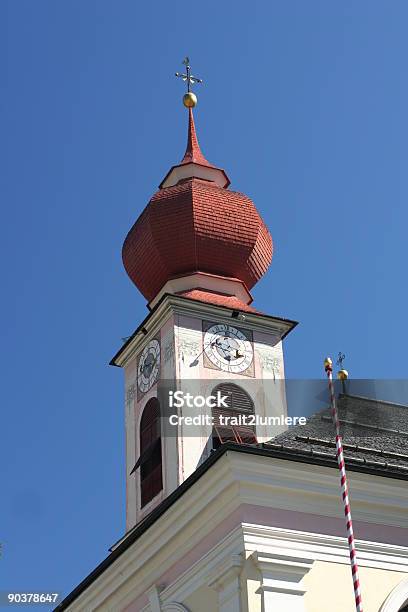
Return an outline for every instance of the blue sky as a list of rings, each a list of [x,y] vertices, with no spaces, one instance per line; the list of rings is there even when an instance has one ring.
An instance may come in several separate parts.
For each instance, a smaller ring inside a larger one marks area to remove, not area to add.
[[[254,291],[256,306],[263,311],[297,320],[301,323],[286,341],[286,373],[291,378],[321,377],[323,356],[345,351],[348,368],[355,378],[406,378],[406,275],[408,171],[407,2],[266,1],[186,3],[182,2],[3,0],[0,7],[1,73],[1,190],[3,235],[1,240],[2,404],[2,476],[0,589],[70,591],[106,554],[108,548],[124,531],[124,421],[122,373],[106,364],[147,312],[144,300],[126,276],[120,260],[124,236],[168,170],[184,153],[187,115],[181,104],[182,84],[173,76],[187,53],[195,72],[206,81],[199,89],[196,123],[203,152],[209,160],[227,169],[233,188],[250,195],[270,228],[276,246],[271,270]]]

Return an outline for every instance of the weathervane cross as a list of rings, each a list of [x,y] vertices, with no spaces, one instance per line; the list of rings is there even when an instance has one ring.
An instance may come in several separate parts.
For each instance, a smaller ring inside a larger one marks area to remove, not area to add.
[[[343,368],[343,362],[345,359],[345,354],[340,352],[338,354],[338,358],[336,364],[341,368]]]
[[[187,92],[189,93],[191,90],[191,85],[198,83],[203,83],[202,79],[199,78],[192,75],[191,72],[190,61],[188,57],[185,57],[185,58],[182,63],[186,66],[186,74],[181,73],[177,72],[175,74],[176,77],[180,77],[183,81],[187,83]]]

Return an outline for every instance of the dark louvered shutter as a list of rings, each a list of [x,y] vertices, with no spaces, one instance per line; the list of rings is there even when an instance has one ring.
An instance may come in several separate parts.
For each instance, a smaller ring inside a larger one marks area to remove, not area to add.
[[[160,420],[160,405],[157,398],[151,398],[147,403],[143,411],[140,427],[140,456],[132,472],[140,467],[141,507],[145,506],[149,502],[161,491],[163,486],[162,473],[162,460],[161,443]]]
[[[226,403],[227,403],[229,409],[243,413],[254,414],[254,407],[251,399],[244,389],[233,383],[224,383],[217,386],[213,392],[213,396],[220,392],[222,396],[227,397]]]
[[[214,418],[213,439],[213,447],[214,449],[227,442],[231,442],[239,444],[252,444],[257,443],[254,426],[244,425],[237,425],[221,424],[220,415],[231,418],[236,416],[239,420],[240,415],[249,415],[254,414],[254,407],[251,399],[244,389],[233,383],[222,383],[213,390],[213,396],[220,392],[222,396],[227,398],[225,401],[228,407],[217,408],[213,408],[212,413]]]

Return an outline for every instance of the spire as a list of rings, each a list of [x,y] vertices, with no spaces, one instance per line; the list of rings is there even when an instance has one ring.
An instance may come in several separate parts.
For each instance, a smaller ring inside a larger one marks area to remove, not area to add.
[[[197,97],[191,90],[191,86],[197,83],[202,83],[202,79],[194,76],[191,73],[190,60],[186,56],[183,62],[186,68],[186,73],[175,72],[176,76],[181,78],[187,85],[187,91],[183,98],[183,103],[189,112],[188,135],[187,145],[185,153],[180,165],[191,163],[195,163],[207,166],[212,166],[206,159],[202,153],[199,146],[194,122],[193,109],[197,104]]]
[[[187,145],[185,153],[183,158],[180,164],[194,163],[207,166],[213,166],[206,159],[201,151],[197,138],[194,120],[193,111],[191,107],[188,109],[189,113],[188,134]]]
[[[225,171],[211,164],[204,156],[200,148],[197,137],[196,132],[193,113],[193,109],[197,104],[197,97],[191,90],[191,86],[198,83],[202,83],[202,80],[197,77],[192,75],[188,56],[182,61],[186,68],[186,73],[180,73],[176,72],[176,77],[180,77],[187,85],[187,91],[183,97],[183,105],[188,109],[189,115],[187,145],[184,157],[178,165],[172,167],[159,186],[161,189],[177,185],[180,181],[191,178],[197,178],[211,182],[222,188],[227,188],[230,183],[229,179]]]

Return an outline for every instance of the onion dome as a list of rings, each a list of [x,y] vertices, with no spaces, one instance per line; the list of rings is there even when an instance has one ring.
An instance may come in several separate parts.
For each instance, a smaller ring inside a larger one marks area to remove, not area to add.
[[[252,301],[249,291],[265,273],[271,262],[273,249],[271,236],[251,199],[245,195],[228,189],[230,182],[226,173],[206,160],[199,146],[195,128],[192,108],[189,107],[189,116],[187,147],[183,159],[167,173],[160,186],[129,232],[124,242],[122,253],[124,266],[128,275],[152,306],[165,292],[194,297],[198,294],[207,296],[206,300],[218,304],[224,295],[227,304],[233,303],[227,299],[233,297],[243,306]]]

